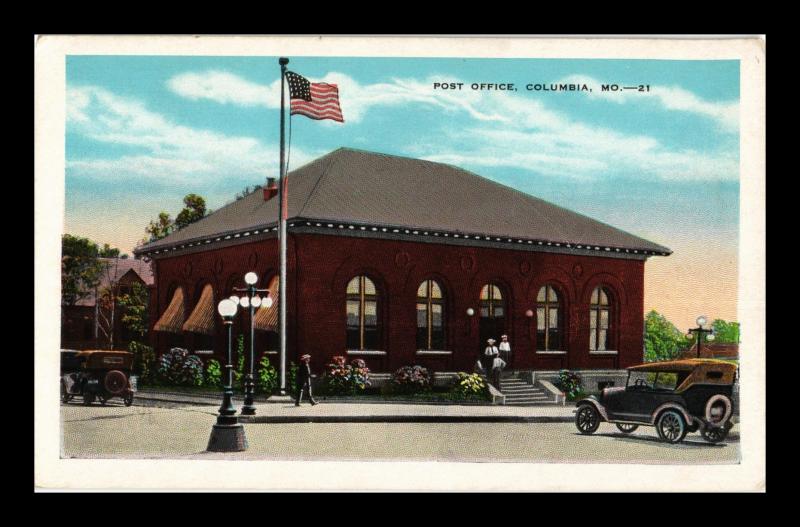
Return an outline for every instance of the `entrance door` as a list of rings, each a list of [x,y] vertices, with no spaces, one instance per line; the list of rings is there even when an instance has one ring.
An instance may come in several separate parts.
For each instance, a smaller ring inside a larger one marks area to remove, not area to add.
[[[480,297],[479,344],[479,355],[483,364],[483,352],[488,345],[487,340],[491,338],[496,341],[495,346],[499,346],[500,338],[506,331],[505,317],[506,311],[504,299],[499,287],[494,284],[487,284],[482,288]],[[484,369],[488,367],[487,375],[491,370],[491,365],[484,365]]]

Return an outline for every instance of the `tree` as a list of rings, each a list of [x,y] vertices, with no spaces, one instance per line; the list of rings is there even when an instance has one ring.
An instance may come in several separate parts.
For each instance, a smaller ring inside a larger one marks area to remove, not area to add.
[[[125,254],[120,254],[120,250],[117,248],[113,248],[106,242],[100,250],[99,248],[98,256],[105,258],[116,258],[127,259],[129,255]]]
[[[119,297],[118,302],[122,309],[121,322],[134,337],[128,345],[128,350],[134,354],[134,370],[146,381],[150,381],[155,371],[155,356],[153,348],[140,341],[144,339],[149,327],[149,290],[140,283],[133,283],[130,292]]]
[[[150,236],[150,242],[164,238],[174,230],[175,226],[173,221],[168,213],[161,211],[156,221],[151,221],[145,230]]]
[[[196,194],[189,194],[184,197],[183,201],[185,206],[181,211],[176,218],[175,223],[176,228],[180,229],[203,218],[206,214],[206,206],[204,198]]]
[[[740,324],[737,322],[727,322],[721,319],[715,319],[712,324],[714,332],[715,338],[714,342],[720,344],[739,344],[739,334]]]
[[[652,310],[645,316],[645,330],[644,334],[645,352],[645,361],[649,362],[654,361],[661,361],[674,359],[683,351],[687,350],[691,346],[691,342],[675,325],[670,322],[662,315],[654,310]]]
[[[240,192],[235,195],[235,200],[239,200],[256,191],[264,187],[259,184],[252,186],[247,186]]]
[[[88,296],[95,290],[100,283],[102,275],[108,264],[99,259],[100,251],[97,244],[88,239],[65,234],[62,237],[62,303],[68,305],[74,305],[79,301]]]

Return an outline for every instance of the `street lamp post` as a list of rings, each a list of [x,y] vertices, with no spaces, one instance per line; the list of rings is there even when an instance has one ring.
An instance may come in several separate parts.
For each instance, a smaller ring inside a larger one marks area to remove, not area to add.
[[[268,289],[259,289],[255,287],[259,277],[253,272],[249,272],[243,277],[248,287],[244,288],[233,288],[234,291],[246,293],[240,299],[234,295],[229,299],[243,308],[249,308],[250,322],[250,365],[249,372],[245,377],[245,394],[244,403],[240,413],[243,415],[256,415],[256,410],[254,403],[254,319],[255,309],[261,306],[262,300],[258,293],[261,292],[267,292],[266,302],[268,306],[271,304]]]
[[[223,319],[223,323],[227,328],[227,381],[223,391],[223,398],[216,424],[212,428],[207,450],[217,452],[235,452],[247,450],[248,445],[243,426],[238,420],[232,401],[233,392],[232,388],[233,380],[232,349],[232,329],[233,319],[237,310],[236,304],[229,299],[223,299],[218,306],[218,311]]]
[[[707,334],[708,341],[713,341],[715,337],[713,328],[711,329],[707,329],[703,327],[707,323],[707,319],[703,314],[695,320],[699,327],[695,328],[689,329],[689,336],[691,337],[696,334],[697,338],[697,358],[701,357],[701,349],[702,335]]]

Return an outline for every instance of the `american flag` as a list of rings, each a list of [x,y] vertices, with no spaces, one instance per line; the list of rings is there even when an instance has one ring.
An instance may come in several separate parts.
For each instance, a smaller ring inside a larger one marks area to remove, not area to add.
[[[340,122],[344,122],[339,102],[338,86],[334,84],[322,83],[312,83],[302,76],[287,70],[286,75],[289,86],[291,115],[298,114],[317,120],[330,119]]]

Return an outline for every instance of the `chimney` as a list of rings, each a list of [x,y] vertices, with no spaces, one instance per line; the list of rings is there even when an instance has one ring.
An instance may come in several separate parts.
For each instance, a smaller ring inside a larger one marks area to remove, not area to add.
[[[278,187],[275,178],[269,177],[271,178],[267,178],[267,185],[263,189],[264,201],[268,201],[274,197],[278,194]]]

